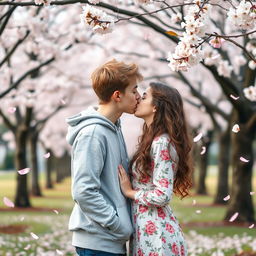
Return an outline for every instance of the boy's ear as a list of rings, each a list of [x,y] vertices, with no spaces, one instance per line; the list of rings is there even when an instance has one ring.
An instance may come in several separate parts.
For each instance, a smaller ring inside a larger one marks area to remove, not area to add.
[[[119,91],[114,91],[111,97],[114,101],[119,102],[120,102],[121,96],[121,92]]]

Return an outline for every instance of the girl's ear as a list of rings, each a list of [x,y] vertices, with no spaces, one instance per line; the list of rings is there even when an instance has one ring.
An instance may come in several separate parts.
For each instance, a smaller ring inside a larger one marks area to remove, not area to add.
[[[153,106],[153,112],[154,114],[157,110],[155,106]]]
[[[117,102],[120,102],[121,96],[121,95],[120,91],[114,91],[111,97],[111,99],[112,99]]]

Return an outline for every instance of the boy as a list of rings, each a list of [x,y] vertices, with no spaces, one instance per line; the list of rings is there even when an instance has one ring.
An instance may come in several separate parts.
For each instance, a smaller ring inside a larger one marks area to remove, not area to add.
[[[94,71],[91,77],[94,90],[99,99],[99,104],[98,108],[89,107],[88,109],[66,120],[70,126],[67,135],[67,140],[72,146],[72,194],[75,204],[70,219],[69,228],[73,233],[72,243],[75,247],[78,255],[83,256],[91,255],[98,256],[116,256],[125,255],[126,250],[125,245],[133,231],[130,216],[130,210],[129,203],[122,194],[120,189],[118,177],[118,165],[122,164],[127,171],[128,169],[128,158],[125,144],[120,125],[120,116],[124,113],[134,114],[140,98],[137,88],[137,82],[143,79],[136,64],[127,64],[113,60],[106,63]]]

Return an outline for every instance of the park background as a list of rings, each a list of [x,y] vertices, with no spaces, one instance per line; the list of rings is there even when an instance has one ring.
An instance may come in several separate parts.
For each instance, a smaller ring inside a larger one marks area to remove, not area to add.
[[[256,255],[255,221],[256,189],[255,143],[256,119],[255,58],[256,54],[255,1],[146,1],[74,1],[51,1],[47,0],[1,2],[0,3],[0,173],[0,255],[75,255],[68,229],[68,219],[73,206],[70,190],[70,148],[65,139],[67,129],[66,118],[83,110],[88,106],[97,104],[97,100],[91,87],[90,74],[98,66],[114,58],[121,61],[138,63],[145,80],[139,84],[139,92],[143,92],[151,81],[160,81],[178,89],[182,95],[193,142],[193,154],[195,166],[194,183],[190,196],[182,200],[174,196],[170,203],[184,230],[191,256]],[[126,114],[122,118],[122,126],[130,157],[134,152],[143,121]],[[184,45],[194,45],[186,58],[180,57],[181,63],[175,62],[183,49],[179,49],[179,40],[183,40]],[[181,35],[185,31],[197,36]],[[93,19],[88,23],[88,12]],[[235,10],[239,20],[231,12]]]

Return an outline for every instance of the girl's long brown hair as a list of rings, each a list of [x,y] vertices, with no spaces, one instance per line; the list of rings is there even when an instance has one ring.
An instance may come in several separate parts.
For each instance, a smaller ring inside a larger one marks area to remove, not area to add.
[[[150,154],[151,145],[154,139],[158,136],[165,133],[169,135],[170,141],[174,146],[176,150],[179,159],[177,164],[176,175],[173,189],[174,193],[183,198],[187,196],[192,185],[192,178],[191,149],[191,141],[188,134],[188,131],[184,113],[182,99],[179,93],[176,89],[163,84],[154,82],[150,84],[152,95],[152,105],[156,107],[156,110],[152,124],[148,127],[144,122],[143,128],[143,132],[139,139],[139,143],[135,154],[132,159],[130,167],[135,163],[136,168],[142,178],[150,176],[151,163],[152,161]]]

